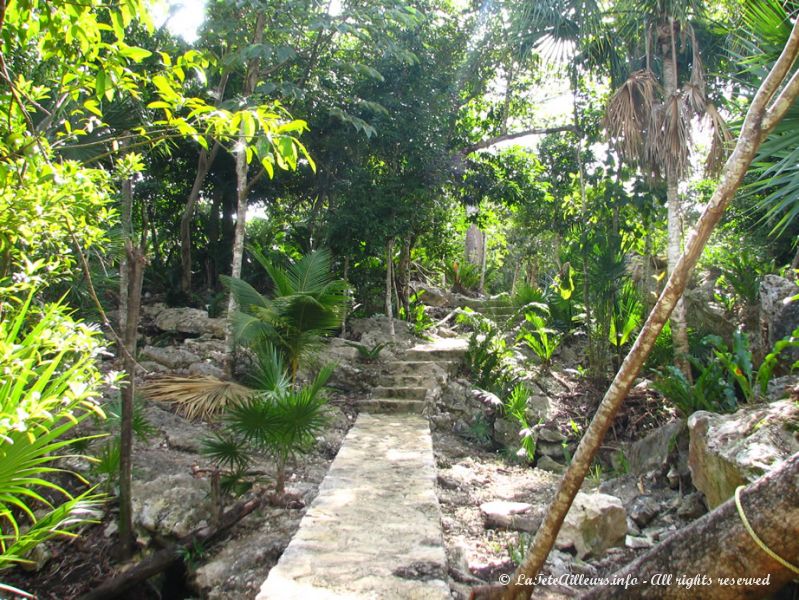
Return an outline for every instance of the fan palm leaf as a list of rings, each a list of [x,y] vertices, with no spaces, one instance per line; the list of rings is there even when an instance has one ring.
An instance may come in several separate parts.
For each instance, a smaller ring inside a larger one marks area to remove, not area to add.
[[[254,394],[255,390],[233,382],[220,380],[211,376],[201,377],[189,377],[165,376],[150,381],[142,387],[142,393],[152,400],[171,403],[175,405],[180,413],[190,420],[200,419],[205,420],[211,420],[216,418],[228,408],[240,405]]]

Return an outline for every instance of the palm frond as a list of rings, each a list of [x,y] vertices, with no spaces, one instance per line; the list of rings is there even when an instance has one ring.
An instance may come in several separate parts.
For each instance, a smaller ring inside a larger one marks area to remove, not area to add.
[[[681,178],[688,163],[690,135],[690,117],[681,93],[673,93],[664,102],[654,110],[651,128],[646,137],[646,153],[647,161],[654,173],[663,173]]]
[[[723,167],[734,141],[733,136],[726,122],[713,103],[707,103],[705,107],[705,116],[710,122],[712,131],[711,142],[711,147],[706,160],[705,169],[710,175],[718,175]]]
[[[645,155],[647,132],[653,120],[653,115],[658,99],[662,94],[661,88],[653,73],[647,70],[640,70],[631,74],[627,80],[614,94],[609,103],[605,117],[605,127],[609,140],[624,160],[634,164],[639,164]]]
[[[165,376],[147,382],[141,389],[145,396],[155,401],[172,403],[177,406],[178,411],[190,420],[200,419],[211,420],[217,417],[228,408],[238,406],[254,395],[257,391],[234,382],[220,380],[210,376],[200,377],[187,377]]]
[[[267,307],[268,303],[264,297],[248,283],[243,280],[224,275],[220,275],[220,281],[228,288],[238,304],[241,310],[249,314],[254,307]]]

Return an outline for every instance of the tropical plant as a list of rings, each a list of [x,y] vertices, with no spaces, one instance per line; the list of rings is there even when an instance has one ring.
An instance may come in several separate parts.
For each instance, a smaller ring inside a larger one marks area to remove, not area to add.
[[[504,413],[514,418],[520,426],[521,430],[519,434],[521,439],[520,444],[519,455],[523,455],[531,462],[534,458],[536,447],[536,439],[532,429],[529,424],[527,418],[527,407],[530,391],[526,384],[522,383],[518,383],[513,388],[503,404]]]
[[[563,336],[553,329],[549,328],[544,318],[535,311],[529,311],[525,313],[525,319],[529,326],[525,324],[517,336],[517,341],[521,341],[536,354],[545,369],[549,367],[553,356],[559,345]]]
[[[285,488],[286,468],[289,461],[298,454],[306,452],[312,447],[325,422],[323,411],[326,404],[323,389],[333,372],[335,365],[324,366],[311,383],[296,390],[290,382],[281,353],[269,345],[264,345],[258,349],[259,367],[256,379],[259,385],[244,401],[229,407],[225,414],[223,430],[212,438],[205,440],[203,452],[234,475],[229,481],[239,480],[246,475],[253,458],[253,452],[263,452],[276,460],[276,494],[282,494]]]
[[[103,350],[98,329],[72,320],[61,305],[51,305],[38,314],[32,307],[33,292],[18,306],[12,299],[0,305],[0,488],[0,569],[16,562],[24,562],[26,554],[39,543],[61,534],[71,535],[78,526],[95,518],[102,498],[93,488],[74,494],[53,477],[57,474],[70,473],[57,466],[58,459],[73,453],[73,448],[84,438],[68,437],[68,433],[90,415],[104,415],[96,400],[102,378],[93,361]],[[87,482],[76,474],[72,474],[78,487],[87,487]]]
[[[219,380],[213,377],[195,377],[163,376],[146,383],[141,389],[142,393],[152,400],[173,403],[181,414],[188,419],[210,421],[219,417],[227,408],[244,400],[252,393],[252,389],[235,382]]]
[[[499,328],[494,321],[469,309],[464,309],[457,316],[458,322],[469,325],[472,329],[468,342],[465,361],[473,382],[479,387],[494,393],[499,396],[503,396],[510,388],[516,379],[512,366],[509,362],[512,352],[508,347]]]
[[[377,343],[371,347],[365,345],[354,341],[345,341],[346,344],[356,349],[361,360],[368,362],[373,362],[377,361],[382,350],[389,345],[389,342]]]
[[[268,274],[273,287],[271,299],[263,295],[242,279],[220,277],[235,296],[240,309],[232,318],[236,337],[244,345],[255,346],[267,342],[272,344],[281,352],[293,381],[295,380],[300,360],[318,347],[322,335],[340,328],[347,294],[347,285],[344,280],[335,278],[331,272],[331,256],[328,250],[322,249],[312,252],[286,268],[281,268],[269,261],[261,253],[250,249],[251,253]]]
[[[717,363],[713,361],[704,364],[693,357],[688,357],[697,374],[692,384],[680,369],[672,365],[666,366],[660,377],[654,382],[653,387],[660,392],[678,408],[682,414],[686,417],[699,410],[721,413],[734,412],[738,406],[735,394],[727,379],[725,370]]]
[[[709,341],[714,346],[713,353],[716,358],[724,367],[735,382],[745,402],[754,402],[760,400],[766,393],[775,369],[778,365],[781,353],[786,349],[799,346],[799,328],[789,336],[776,342],[774,346],[756,370],[753,365],[753,359],[748,336],[745,332],[737,331],[733,334],[732,347],[728,348],[718,336],[710,336]]]
[[[480,268],[476,265],[465,260],[446,262],[444,270],[445,276],[448,283],[453,291],[463,293],[476,290],[479,285],[480,279]]]

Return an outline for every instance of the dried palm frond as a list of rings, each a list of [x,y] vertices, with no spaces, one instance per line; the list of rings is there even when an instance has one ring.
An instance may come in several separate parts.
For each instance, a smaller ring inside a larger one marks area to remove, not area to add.
[[[142,393],[150,399],[161,402],[169,402],[176,405],[178,411],[190,420],[200,419],[210,420],[218,416],[228,407],[232,405],[238,405],[257,392],[252,389],[234,382],[220,380],[210,376],[194,377],[165,376],[150,381],[142,387]]]
[[[609,140],[624,160],[634,163],[641,163],[645,157],[647,131],[652,118],[653,107],[661,93],[661,89],[653,73],[647,70],[640,70],[631,74],[625,83],[618,89],[609,102],[604,123]]]
[[[690,25],[686,25],[688,29],[692,50],[692,63],[690,80],[685,87],[685,102],[689,109],[696,115],[700,117],[704,115],[706,103],[707,103],[704,70],[694,29]]]
[[[724,119],[712,103],[707,103],[705,111],[705,115],[710,121],[712,129],[712,138],[711,147],[706,160],[705,168],[707,173],[713,175],[717,175],[721,170],[726,160],[733,142],[733,137]]]
[[[666,99],[663,105],[654,114],[652,130],[647,137],[646,157],[649,163],[668,176],[675,176],[681,179],[689,157],[690,127],[690,118],[681,94],[676,92]]]

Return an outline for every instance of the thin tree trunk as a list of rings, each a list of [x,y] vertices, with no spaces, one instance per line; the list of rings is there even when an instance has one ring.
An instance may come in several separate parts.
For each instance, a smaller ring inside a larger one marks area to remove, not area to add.
[[[124,250],[120,261],[119,272],[119,288],[118,327],[123,336],[125,335],[127,321],[128,305],[128,279],[129,275],[127,250]],[[128,179],[121,184],[121,200],[120,221],[123,243],[127,244],[132,238],[132,182]],[[124,352],[122,348],[118,348],[118,356],[124,359]]]
[[[684,290],[691,271],[696,264],[711,234],[740,185],[762,141],[783,117],[799,96],[799,73],[794,73],[787,85],[783,85],[799,52],[799,20],[793,24],[792,33],[780,57],[761,85],[747,113],[735,150],[725,165],[720,181],[688,241],[685,251],[670,274],[667,284],[634,344],[602,400],[593,419],[579,445],[530,547],[527,557],[511,578],[509,586],[494,586],[473,591],[471,598],[502,598],[506,600],[528,599],[535,588],[535,579],[551,550],[563,521],[614,418],[624,401],[664,325]]]
[[[137,331],[140,309],[144,268],[146,260],[143,250],[127,239],[126,245],[128,280],[128,288],[126,292],[127,301],[126,328],[123,333],[126,350],[123,363],[127,381],[121,391],[120,456],[119,508],[119,551],[122,559],[127,559],[132,555],[134,540],[132,522],[131,488],[132,470],[132,439],[135,386]]]
[[[485,280],[487,261],[487,252],[488,236],[487,232],[482,232],[481,260],[480,269],[479,293],[482,294],[484,293],[485,284]]]
[[[406,321],[411,321],[410,306],[410,273],[411,251],[413,240],[411,237],[403,239],[398,268],[398,276],[399,284],[398,289],[399,301],[403,309]]]
[[[733,498],[689,526],[677,532],[608,578],[619,581],[638,582],[623,590],[626,597],[688,600],[699,597],[705,600],[729,600],[762,598],[778,591],[797,575],[767,555],[754,541],[744,526]],[[741,491],[740,498],[743,511],[752,528],[765,545],[784,559],[795,562],[799,551],[799,464],[799,453],[773,471]],[[611,585],[597,587],[580,597],[586,600],[608,600],[619,597],[620,587]],[[681,575],[691,578],[698,574],[702,581],[695,588],[679,584],[675,579]],[[739,579],[761,580],[757,583],[732,583]]]
[[[346,338],[346,332],[349,304],[349,283],[348,279],[349,273],[349,266],[350,260],[349,255],[345,255],[344,260],[344,269],[343,278],[348,287],[347,297],[345,298],[342,310],[343,317],[342,318],[342,323],[340,335],[341,338]]]
[[[672,168],[666,168],[666,177],[667,211],[668,229],[667,259],[669,274],[673,271],[682,252],[683,233],[680,203],[678,189],[679,178],[676,170]],[[672,343],[675,355],[675,363],[690,383],[692,380],[691,368],[687,357],[690,351],[687,332],[687,324],[684,303],[680,297],[672,314],[671,325]],[[678,83],[676,48],[674,42],[674,19],[669,19],[669,25],[670,35],[668,40],[661,40],[660,46],[662,50],[664,90],[667,100],[677,93]]]
[[[386,286],[385,305],[386,313],[389,323],[389,329],[392,339],[395,335],[395,331],[393,319],[392,300],[393,263],[393,258],[394,238],[388,240],[386,250]]]
[[[191,295],[192,279],[191,233],[191,224],[199,196],[208,173],[222,146],[215,140],[210,152],[202,148],[199,153],[194,182],[181,215],[180,228],[181,273],[181,290],[187,295]],[[221,78],[216,90],[216,105],[222,102],[229,76],[228,73],[224,73]]]
[[[238,280],[241,276],[246,228],[246,218],[249,188],[247,175],[248,171],[246,138],[244,134],[244,124],[242,123],[239,135],[238,147],[235,156],[235,161],[237,200],[237,218],[235,226],[231,270],[231,277]],[[228,377],[232,377],[234,372],[235,356],[235,341],[233,333],[233,321],[238,305],[234,294],[230,292],[229,297],[226,323],[225,344],[228,351],[225,363],[225,370]],[[258,58],[250,60],[242,93],[246,99],[253,93],[257,80],[257,73],[259,62]],[[263,34],[266,17],[262,11],[257,17],[252,44],[261,44],[263,40]]]

